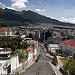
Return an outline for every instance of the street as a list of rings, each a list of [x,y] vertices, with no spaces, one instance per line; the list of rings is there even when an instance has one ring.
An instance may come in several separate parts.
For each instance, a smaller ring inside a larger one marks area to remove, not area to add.
[[[26,70],[23,74],[24,75],[54,75],[53,71],[49,63],[49,60],[51,63],[52,59],[46,57],[45,54],[45,49],[46,48],[42,47],[42,44],[38,45],[40,46],[40,56],[38,62],[36,62]]]

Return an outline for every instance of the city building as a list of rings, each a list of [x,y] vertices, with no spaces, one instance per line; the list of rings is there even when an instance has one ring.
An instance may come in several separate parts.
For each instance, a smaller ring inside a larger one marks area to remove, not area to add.
[[[3,27],[1,28],[0,29],[0,35],[4,35],[7,36],[8,34],[8,36],[12,35],[12,31],[8,26],[7,28]]]
[[[34,59],[35,52],[33,47],[28,47],[27,52],[28,50],[28,61]]]
[[[48,50],[53,53],[55,54],[59,54],[59,50],[62,48],[58,45],[60,44],[49,44],[48,46]]]
[[[35,30],[35,38],[40,39],[40,31],[39,30]]]
[[[60,38],[54,38],[48,37],[47,42],[47,44],[59,44],[62,39]]]
[[[10,48],[0,48],[0,75],[7,75],[15,70],[19,67],[19,62],[18,55],[14,56],[11,55],[12,51]]]
[[[60,46],[64,54],[65,53],[69,55],[73,55],[75,52],[75,41],[71,40],[65,40],[60,42]]]

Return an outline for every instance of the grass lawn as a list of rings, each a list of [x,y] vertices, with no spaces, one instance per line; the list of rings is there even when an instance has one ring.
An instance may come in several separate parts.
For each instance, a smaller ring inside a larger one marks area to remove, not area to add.
[[[70,59],[66,59],[61,57],[61,60],[64,66],[69,60]]]
[[[61,57],[61,62],[62,60],[64,70],[67,71],[68,70],[70,74],[71,75],[75,75],[75,59],[66,59]]]

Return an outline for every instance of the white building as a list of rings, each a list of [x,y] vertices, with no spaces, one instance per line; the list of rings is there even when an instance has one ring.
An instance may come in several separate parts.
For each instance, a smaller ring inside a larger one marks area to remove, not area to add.
[[[13,72],[14,71],[19,67],[19,63],[18,54],[17,56],[13,56],[9,58],[4,59],[0,59],[0,75],[6,75]]]
[[[11,36],[12,35],[12,31],[9,27],[7,28],[3,27],[1,28],[0,29],[0,35],[3,35],[8,36],[6,35]]]
[[[56,51],[59,51],[61,49],[59,45],[60,44],[49,44],[48,46],[48,50],[53,53],[56,54]]]
[[[33,59],[35,54],[34,48],[32,47],[30,47],[27,49],[28,53],[28,61]]]
[[[6,75],[12,72],[18,68],[19,66],[19,62],[18,55],[16,56],[10,56],[10,55],[12,52],[13,51],[9,48],[0,48],[0,75],[3,74],[1,75]]]

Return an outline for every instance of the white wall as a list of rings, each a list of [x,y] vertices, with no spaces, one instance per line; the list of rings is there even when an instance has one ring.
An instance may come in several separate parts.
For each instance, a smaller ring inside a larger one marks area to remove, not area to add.
[[[32,51],[31,49],[28,53],[28,61],[32,59],[33,59],[32,52]]]
[[[12,31],[10,31],[9,35],[12,35]]]
[[[19,67],[19,62],[18,55],[16,56],[11,58],[11,73],[13,70],[17,70],[15,69]]]
[[[37,55],[37,49],[35,47],[35,55]]]
[[[9,54],[13,51],[1,51],[0,54],[8,54],[9,52]]]
[[[18,55],[17,56],[11,57],[11,72],[15,70],[17,70],[15,69],[19,67],[19,62]],[[0,60],[0,64],[1,62],[2,64],[0,67],[0,75],[1,75],[1,73],[6,75],[7,73],[7,69],[4,69],[4,64],[6,67],[6,62],[9,60]]]
[[[7,69],[4,69],[4,65],[6,65],[6,62],[9,60],[0,60],[0,62],[2,65],[0,67],[0,75],[1,75],[2,72],[2,75],[5,74],[7,74]]]

